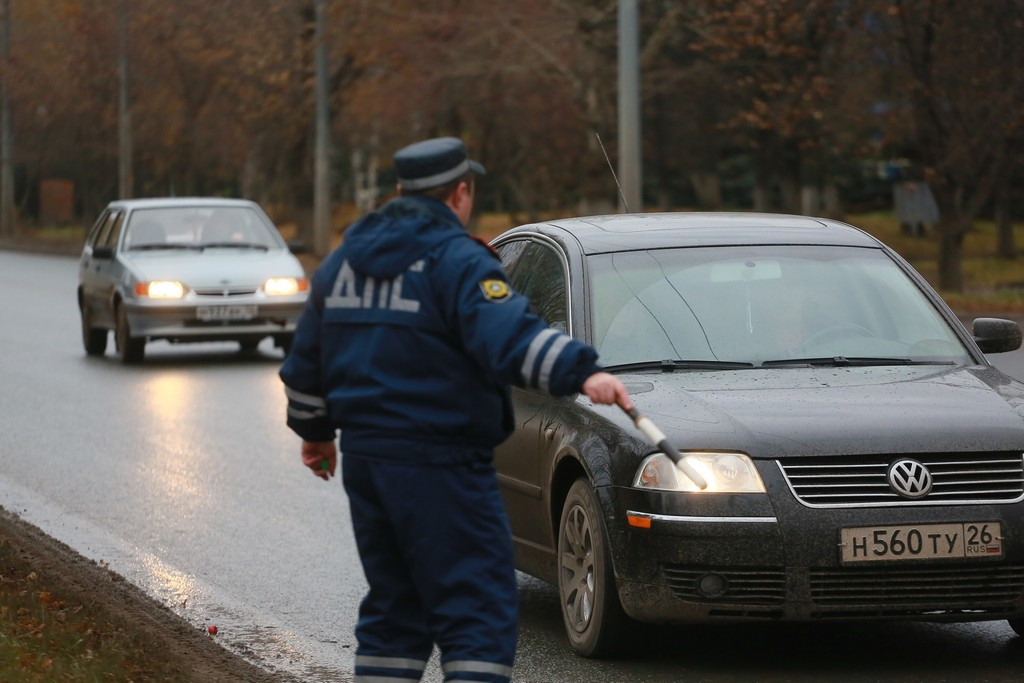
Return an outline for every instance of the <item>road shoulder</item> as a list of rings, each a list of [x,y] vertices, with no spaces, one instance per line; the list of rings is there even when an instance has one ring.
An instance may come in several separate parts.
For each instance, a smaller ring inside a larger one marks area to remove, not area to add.
[[[95,620],[130,625],[133,635],[149,645],[145,651],[165,660],[171,670],[178,672],[177,681],[203,683],[281,683],[282,677],[254,665],[223,647],[211,636],[197,629],[117,574],[84,557],[66,545],[48,536],[10,511],[0,507],[0,541],[10,544],[17,556],[30,565],[42,592],[73,597],[76,603],[96,611]]]

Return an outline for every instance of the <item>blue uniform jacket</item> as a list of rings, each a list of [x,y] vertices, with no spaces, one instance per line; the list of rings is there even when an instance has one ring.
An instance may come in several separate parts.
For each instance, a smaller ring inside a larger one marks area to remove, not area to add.
[[[312,278],[312,291],[296,329],[292,347],[280,371],[288,400],[288,424],[303,440],[330,441],[341,428],[341,451],[365,456],[443,464],[473,451],[487,453],[511,434],[513,422],[509,385],[538,388],[559,396],[580,391],[583,381],[598,368],[594,349],[553,329],[530,310],[527,299],[509,288],[499,260],[488,247],[468,235],[446,204],[421,196],[397,198],[348,228],[342,246],[324,261]]]

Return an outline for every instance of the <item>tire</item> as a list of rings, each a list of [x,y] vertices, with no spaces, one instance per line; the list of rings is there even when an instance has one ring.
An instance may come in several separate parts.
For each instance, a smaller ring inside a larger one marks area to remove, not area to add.
[[[131,336],[131,331],[124,306],[119,304],[117,308],[116,316],[115,343],[118,354],[123,364],[136,364],[141,363],[144,357],[145,339]]]
[[[286,356],[291,349],[293,338],[293,334],[288,334],[286,335],[280,335],[275,337],[274,340],[276,346],[282,349],[282,350]]]
[[[628,646],[626,631],[629,620],[622,609],[617,593],[609,546],[601,509],[587,479],[580,478],[572,485],[564,503],[559,526],[557,548],[559,560],[558,587],[563,620],[568,638],[574,651],[584,657],[607,657],[622,654]]]
[[[82,339],[86,355],[95,357],[104,355],[107,347],[108,337],[108,329],[93,327],[91,312],[86,304],[83,301],[80,305]]]
[[[1011,629],[1015,632],[1017,636],[1024,636],[1024,617],[1015,617],[1007,620],[1008,623]]]
[[[246,339],[244,340],[239,340],[240,350],[243,353],[252,353],[256,351],[260,340]]]

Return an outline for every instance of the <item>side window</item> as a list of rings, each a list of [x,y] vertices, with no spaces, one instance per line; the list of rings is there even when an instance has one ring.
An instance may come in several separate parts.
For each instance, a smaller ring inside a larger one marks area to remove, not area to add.
[[[566,332],[568,328],[568,319],[566,297],[566,279],[561,259],[553,249],[541,243],[531,242],[526,247],[515,265],[514,274],[510,274],[511,285],[530,300],[533,310],[548,322],[550,326],[562,332]]]
[[[107,233],[102,246],[108,246],[112,248],[116,247],[121,233],[124,222],[124,212],[116,212],[112,227]]]
[[[109,246],[109,238],[115,223],[122,213],[118,211],[110,211],[107,215],[102,225],[95,241],[95,246]]]
[[[529,245],[529,241],[525,240],[515,240],[517,241],[508,242],[497,248],[498,253],[504,270],[509,277],[512,278],[518,262],[525,248]]]
[[[91,228],[86,240],[87,245],[94,246],[99,242],[101,245],[100,238],[103,231],[109,224],[109,220],[111,217],[111,211],[104,211]]]

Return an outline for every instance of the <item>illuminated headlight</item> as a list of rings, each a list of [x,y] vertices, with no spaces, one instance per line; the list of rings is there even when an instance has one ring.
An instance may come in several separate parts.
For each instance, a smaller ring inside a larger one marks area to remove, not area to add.
[[[683,457],[707,482],[707,488],[702,491],[663,454],[659,453],[648,456],[638,469],[633,486],[642,489],[710,493],[765,493],[765,487],[752,461],[746,454],[729,452],[722,453],[700,452],[683,452]]]
[[[157,299],[178,299],[183,297],[185,293],[185,288],[180,282],[174,281],[155,281],[144,283],[138,283],[135,288],[135,293],[139,296]]]
[[[304,278],[284,277],[282,278],[271,278],[266,281],[263,286],[263,290],[268,296],[289,295],[293,295],[308,288],[308,281]]]

